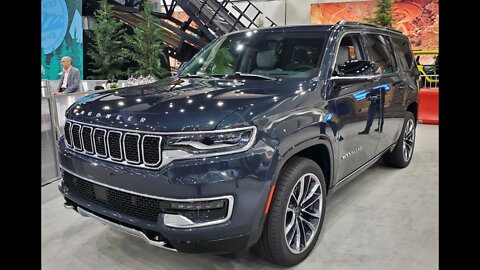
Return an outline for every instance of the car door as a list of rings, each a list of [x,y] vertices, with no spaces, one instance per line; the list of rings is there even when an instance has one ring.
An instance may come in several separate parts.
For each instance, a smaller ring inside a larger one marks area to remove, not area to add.
[[[375,63],[377,67],[377,72],[380,76],[377,82],[375,91],[379,96],[380,100],[378,108],[378,120],[376,120],[376,130],[380,137],[375,153],[379,154],[387,148],[396,142],[402,127],[404,114],[403,101],[405,97],[405,91],[406,83],[402,77],[396,61],[391,42],[389,37],[381,34],[373,33],[365,33],[364,38],[369,60]]]
[[[341,74],[340,69],[345,63],[357,60],[367,60],[367,58],[360,33],[351,33],[343,36],[337,45],[337,49],[334,66],[334,72],[328,83],[330,90],[330,98],[335,101],[335,116],[333,119],[337,127],[336,137],[337,143],[337,157],[336,175],[335,179],[339,181],[374,157],[380,133],[374,131],[375,127],[372,128],[374,121],[378,116],[380,98],[378,88],[381,84],[374,76],[362,74],[357,75],[353,74]]]

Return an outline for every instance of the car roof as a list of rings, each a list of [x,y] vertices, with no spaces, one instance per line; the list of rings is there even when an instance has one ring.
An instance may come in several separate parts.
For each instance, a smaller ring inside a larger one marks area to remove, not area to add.
[[[397,36],[406,37],[403,33],[397,30],[377,25],[366,23],[345,21],[341,21],[336,24],[321,24],[301,25],[297,25],[277,26],[269,27],[254,29],[246,29],[229,33],[226,35],[232,34],[252,31],[267,32],[279,32],[286,31],[284,32],[305,31],[317,31],[321,32],[326,31],[331,31],[335,29],[363,30],[370,30],[377,31],[384,34]]]
[[[335,26],[332,24],[319,24],[315,25],[298,25],[276,26],[268,27],[253,29],[246,29],[233,32],[229,33],[230,34],[255,31],[262,32],[276,32],[289,31],[287,32],[294,31],[329,31]]]

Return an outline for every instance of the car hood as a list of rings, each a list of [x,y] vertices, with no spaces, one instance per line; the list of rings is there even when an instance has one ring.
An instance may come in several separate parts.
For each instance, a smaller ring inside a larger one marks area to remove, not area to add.
[[[257,105],[265,105],[282,100],[289,96],[298,94],[299,85],[308,84],[308,82],[290,81],[206,79],[180,78],[171,77],[152,84],[116,89],[88,95],[78,100],[67,111],[67,118],[75,121],[109,127],[157,132],[208,130],[214,130],[219,123],[233,112]]]

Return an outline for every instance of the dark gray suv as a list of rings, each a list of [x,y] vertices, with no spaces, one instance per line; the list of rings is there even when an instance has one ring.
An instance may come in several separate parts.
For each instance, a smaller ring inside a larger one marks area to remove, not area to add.
[[[382,157],[387,165],[402,168],[408,165],[413,155],[418,102],[418,73],[407,37],[395,30],[361,23],[341,22],[333,25],[290,26],[236,32],[220,37],[204,48],[178,71],[178,75],[164,79],[152,84],[107,91],[90,95],[74,103],[66,112],[65,136],[59,142],[60,162],[63,179],[58,187],[65,197],[65,207],[143,239],[149,244],[183,252],[234,253],[250,247],[257,254],[277,264],[289,266],[299,263],[311,252],[320,234],[324,217],[327,196]]]

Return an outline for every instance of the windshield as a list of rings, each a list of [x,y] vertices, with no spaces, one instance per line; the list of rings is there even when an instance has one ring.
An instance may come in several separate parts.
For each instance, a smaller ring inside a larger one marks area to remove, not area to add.
[[[312,78],[318,75],[319,71],[319,67],[325,48],[327,37],[326,32],[314,32],[310,31],[300,32],[280,32],[258,31],[250,31],[224,36],[219,38],[213,42],[202,52],[189,62],[189,64],[179,71],[179,76],[196,75],[212,76],[219,75],[236,75],[247,76],[249,74],[260,75],[262,76],[248,76],[253,78],[271,77],[274,78],[299,78],[301,79]]]

